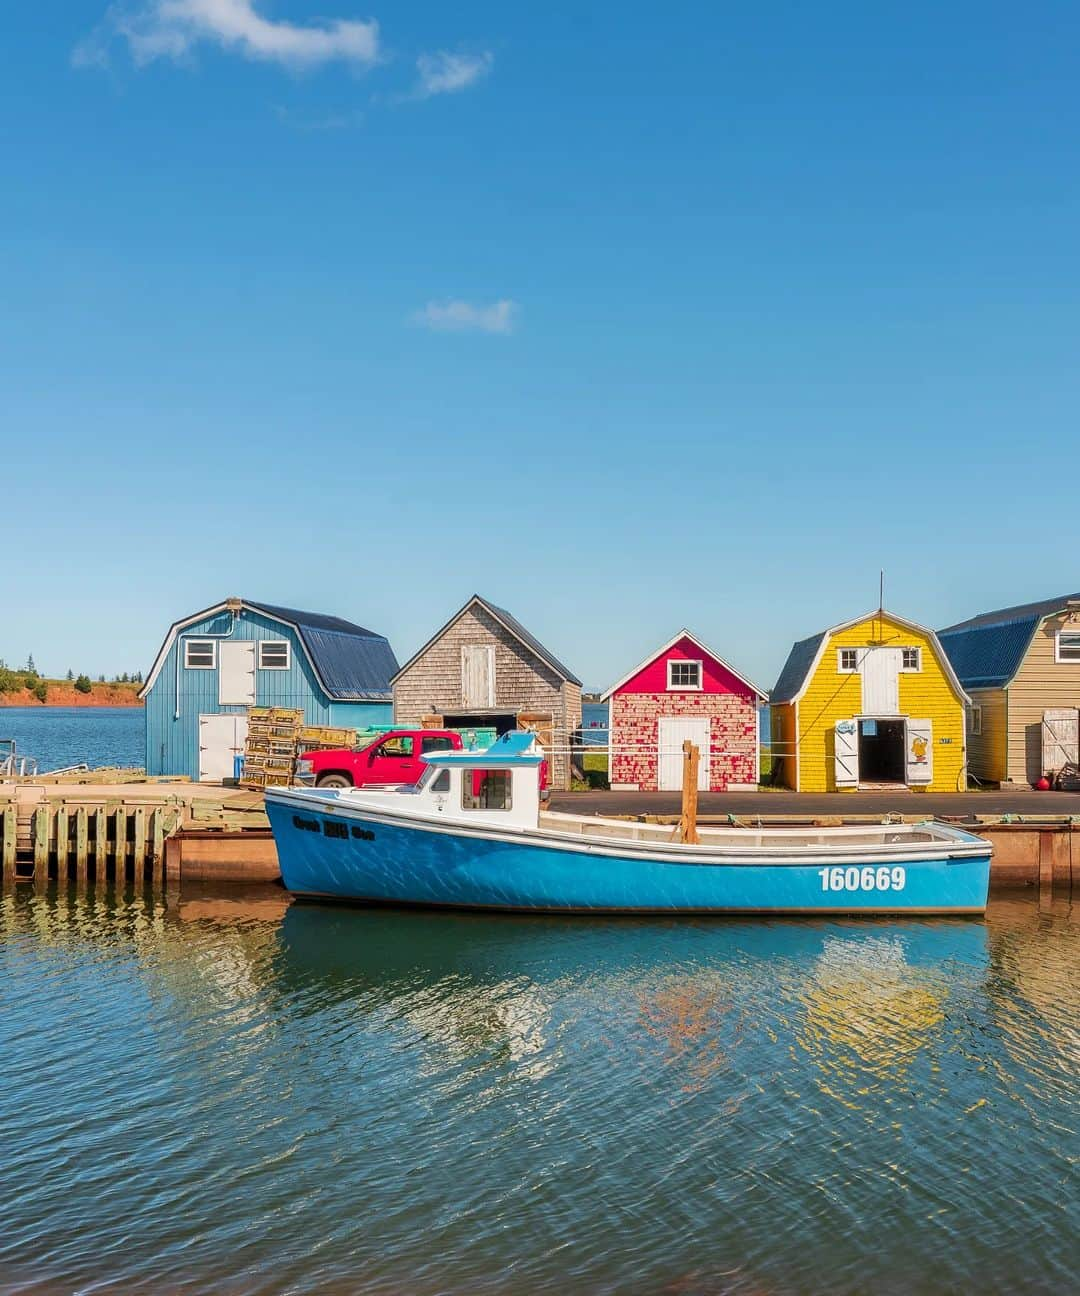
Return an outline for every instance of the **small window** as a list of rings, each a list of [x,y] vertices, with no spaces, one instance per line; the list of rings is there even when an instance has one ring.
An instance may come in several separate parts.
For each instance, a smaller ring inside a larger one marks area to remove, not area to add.
[[[430,790],[435,793],[445,793],[450,791],[450,772],[447,768],[439,771],[431,783]]]
[[[667,665],[668,690],[700,690],[702,686],[702,662],[686,660],[668,660]]]
[[[1056,659],[1057,663],[1080,662],[1080,632],[1062,630],[1057,633],[1056,640]]]
[[[971,736],[980,736],[982,733],[982,706],[979,704],[972,704],[968,709],[968,731]]]
[[[838,650],[838,671],[841,673],[857,673],[858,669],[858,651],[854,648],[842,648]]]
[[[410,736],[395,736],[384,741],[377,750],[376,755],[380,757],[403,758],[412,758],[414,750],[414,739]]]
[[[901,670],[910,673],[916,673],[921,671],[921,649],[917,647],[907,647],[901,649],[902,658],[901,665]]]
[[[212,640],[200,640],[190,639],[184,641],[184,664],[186,669],[214,669],[216,662],[216,642]]]
[[[434,736],[421,738],[421,754],[426,754],[432,752],[444,751],[452,749],[452,742],[447,736]]]
[[[258,646],[258,668],[266,670],[288,670],[290,665],[290,644],[286,641],[259,641]]]
[[[464,770],[462,780],[462,808],[468,810],[511,810],[512,770]]]

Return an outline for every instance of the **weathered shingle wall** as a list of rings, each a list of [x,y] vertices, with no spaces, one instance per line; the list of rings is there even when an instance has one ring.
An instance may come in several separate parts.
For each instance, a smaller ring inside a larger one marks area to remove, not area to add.
[[[514,713],[525,712],[551,713],[555,733],[551,764],[553,785],[559,788],[569,786],[569,733],[581,723],[581,689],[564,681],[551,667],[480,607],[471,607],[402,672],[394,684],[394,722],[401,726],[418,726],[424,716],[458,713],[464,710],[462,683],[462,650],[464,646],[493,645],[495,650],[494,712]]]

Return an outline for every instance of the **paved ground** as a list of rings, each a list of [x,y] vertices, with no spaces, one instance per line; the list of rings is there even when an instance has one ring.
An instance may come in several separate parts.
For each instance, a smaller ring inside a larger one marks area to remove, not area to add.
[[[896,812],[907,815],[996,816],[1007,813],[1028,817],[1080,816],[1080,793],[1019,791],[954,794],[925,794],[902,790],[894,792],[863,792],[819,794],[774,791],[754,793],[700,793],[699,815],[773,816],[874,815]],[[681,807],[680,793],[585,792],[581,793],[553,793],[549,806],[553,810],[586,815],[638,814],[679,814]]]

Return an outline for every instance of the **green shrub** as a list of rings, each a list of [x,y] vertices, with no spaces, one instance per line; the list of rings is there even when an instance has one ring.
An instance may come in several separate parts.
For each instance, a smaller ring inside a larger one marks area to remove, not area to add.
[[[22,686],[22,679],[13,671],[5,667],[0,666],[0,693],[11,692],[19,690]]]
[[[46,682],[40,679],[32,688],[33,695],[43,704],[47,701],[48,689]]]
[[[81,673],[75,681],[74,686],[75,690],[82,694],[90,694],[92,691],[92,684],[88,676]]]

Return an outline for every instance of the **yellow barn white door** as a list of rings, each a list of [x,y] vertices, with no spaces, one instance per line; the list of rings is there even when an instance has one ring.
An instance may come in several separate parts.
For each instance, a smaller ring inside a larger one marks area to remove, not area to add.
[[[883,716],[899,714],[899,693],[898,680],[902,658],[900,648],[872,647],[861,652],[862,706],[863,714],[869,716]]]

